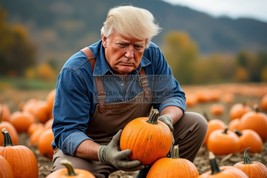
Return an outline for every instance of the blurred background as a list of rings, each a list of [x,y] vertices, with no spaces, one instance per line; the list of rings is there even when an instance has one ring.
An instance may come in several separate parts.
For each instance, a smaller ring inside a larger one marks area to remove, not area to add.
[[[152,40],[162,48],[175,76],[181,84],[192,85],[227,83],[263,83],[267,81],[267,18],[261,16],[260,8],[267,9],[265,0],[247,2],[235,1],[222,1],[217,0],[210,2],[202,0],[202,4],[189,4],[195,1],[185,0],[133,0],[129,1],[115,0],[110,1],[100,0],[77,0],[73,1],[59,0],[48,0],[44,1],[38,0],[19,0],[15,1],[3,0],[0,4],[0,90],[7,89],[13,87],[20,89],[53,89],[59,72],[64,62],[74,53],[84,47],[100,39],[100,29],[108,11],[113,6],[129,4],[145,8],[151,11],[162,28],[161,33]],[[241,8],[241,15],[239,15],[234,2]],[[252,8],[245,12],[242,7]],[[258,12],[258,16],[252,13]]]

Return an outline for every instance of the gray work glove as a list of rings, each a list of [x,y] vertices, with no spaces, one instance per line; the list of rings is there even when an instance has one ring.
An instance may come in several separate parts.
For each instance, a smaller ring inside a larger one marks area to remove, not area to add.
[[[173,122],[171,118],[169,116],[165,115],[162,115],[158,117],[158,120],[162,121],[164,123],[169,127],[172,132],[174,128],[173,127]]]
[[[117,134],[113,136],[113,137],[109,144],[105,146],[103,145],[101,145],[98,153],[98,157],[100,161],[104,163],[108,163],[112,165],[118,169],[126,171],[134,171],[139,170],[144,168],[145,166],[141,164],[141,162],[137,160],[129,160],[128,157],[131,153],[131,150],[126,150],[120,151],[119,148],[119,141],[122,130],[119,130]]]

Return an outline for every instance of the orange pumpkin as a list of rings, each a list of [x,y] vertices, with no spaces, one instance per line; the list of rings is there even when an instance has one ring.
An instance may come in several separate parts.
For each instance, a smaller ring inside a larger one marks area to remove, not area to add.
[[[0,169],[0,178],[13,178],[13,172],[11,167],[7,160],[2,156],[0,154],[0,166],[1,164]]]
[[[241,104],[242,103],[237,103],[235,104],[231,107],[229,112],[230,116],[231,121],[232,120],[236,119],[240,119],[244,114],[252,110],[252,108],[245,103]]]
[[[29,127],[27,131],[27,134],[30,136],[37,130],[42,127],[44,127],[44,124],[37,122],[33,123],[32,123]]]
[[[38,163],[36,158],[33,152],[27,147],[23,145],[13,145],[12,140],[7,130],[4,128],[3,130],[2,128],[2,133],[4,136],[4,144],[0,149],[0,155],[2,155],[9,163],[13,171],[13,175],[15,178],[20,177],[25,177],[38,178]]]
[[[51,90],[48,94],[46,98],[47,108],[48,114],[50,119],[51,118],[53,117],[52,111],[53,111],[55,97],[56,91],[54,88],[53,90]]]
[[[65,168],[62,168],[55,171],[49,174],[46,178],[69,178],[73,177],[78,178],[95,178],[95,176],[91,173],[88,171],[81,169],[74,169],[71,163],[67,160],[63,159],[62,161],[61,159],[61,164],[65,166]]]
[[[239,169],[234,167],[235,166],[222,166],[220,167],[217,162],[216,158],[212,152],[209,152],[209,159],[211,170],[208,171],[200,175],[199,178],[230,178],[228,177],[237,178],[249,178],[244,172]]]
[[[14,126],[18,133],[27,132],[27,131],[31,124],[33,124],[35,122],[35,118],[34,117],[31,113],[24,111],[17,111],[13,113],[12,112],[10,119],[10,123]]]
[[[230,123],[229,121],[228,126],[229,130],[233,131],[237,130],[241,130],[239,128],[240,119],[233,119],[235,120],[230,120]]]
[[[221,120],[217,119],[210,119],[206,113],[203,114],[208,122],[208,127],[204,142],[204,144],[207,144],[207,141],[211,133],[216,130],[221,129],[225,129],[227,127],[225,123]]]
[[[53,148],[52,147],[52,143],[54,139],[54,135],[53,134],[52,129],[48,129],[44,131],[40,136],[38,140],[37,148],[38,148],[40,155],[46,157],[50,159],[52,159],[54,152]]]
[[[240,130],[249,129],[256,131],[259,134],[263,141],[267,140],[267,115],[264,113],[259,111],[259,109],[256,105],[254,111],[251,111],[243,115],[240,121],[240,122],[239,126]]]
[[[0,120],[0,130],[3,130],[1,129],[6,128],[10,134],[10,136],[15,146],[16,145],[17,145],[19,141],[19,136],[17,132],[15,127],[10,123],[6,121],[1,121],[1,118]],[[4,138],[2,134],[0,136],[0,146],[2,146],[4,142]]]
[[[244,152],[244,160],[243,162],[239,162],[235,164],[234,163],[234,168],[235,167],[241,170],[247,174],[249,178],[267,178],[267,167],[263,164],[261,162],[255,161],[251,161],[251,160],[248,153],[249,149],[249,146]]]
[[[24,104],[23,111],[27,111],[31,113],[37,121],[42,122],[40,123],[44,123],[51,118],[50,117],[47,107],[47,104],[45,100],[31,99]]]
[[[9,105],[4,104],[0,104],[0,120],[5,121],[7,121],[8,122],[10,118],[10,110],[8,106]]]
[[[165,157],[168,153],[171,147],[172,143],[172,137],[173,139],[172,133],[168,126],[161,121],[157,120],[158,116],[158,111],[153,110],[150,117],[140,117],[133,120],[126,125],[122,132],[120,140],[120,146],[121,150],[130,149],[131,151],[130,159],[135,160],[139,160],[142,164],[146,165],[150,165],[160,158]]]
[[[260,136],[254,131],[250,129],[246,129],[241,131],[237,130],[235,132],[239,137],[240,142],[241,146],[241,151],[243,151],[248,147],[252,148],[250,150],[251,153],[261,153],[263,149],[263,143]]]
[[[199,173],[196,167],[193,163],[186,159],[182,158],[179,157],[179,150],[178,145],[175,145],[172,150],[171,153],[171,157],[169,158],[165,157],[165,158],[158,159],[151,167],[147,175],[147,178],[153,178],[157,177],[160,178],[164,173],[164,178],[183,177],[198,178],[199,174]]]
[[[39,139],[43,132],[46,130],[43,125],[41,127],[41,125],[37,128],[39,129],[37,129],[30,135],[29,140],[29,144],[32,146],[37,147]]]
[[[198,99],[196,95],[194,94],[186,94],[186,103],[187,107],[192,107],[196,105],[197,103],[198,105]]]
[[[225,155],[233,153],[238,153],[240,150],[240,142],[238,136],[232,131],[228,130],[228,128],[224,129],[224,130],[222,129],[216,130],[211,133],[207,141],[207,147],[209,151],[214,153],[216,155]]]
[[[267,94],[265,94],[265,96],[264,94],[260,100],[260,109],[264,111],[267,111]]]
[[[215,116],[219,116],[223,114],[225,110],[225,106],[222,104],[212,104],[210,108],[210,113]]]

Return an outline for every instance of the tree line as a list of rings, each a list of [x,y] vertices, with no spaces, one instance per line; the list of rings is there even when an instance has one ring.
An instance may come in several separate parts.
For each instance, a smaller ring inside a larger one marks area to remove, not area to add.
[[[241,51],[237,54],[227,54],[217,53],[206,55],[200,55],[198,52],[198,45],[190,37],[186,32],[176,31],[168,33],[164,38],[163,44],[161,44],[162,50],[176,78],[183,84],[200,84],[209,83],[232,82],[267,82],[267,52],[265,51],[254,53],[248,49]],[[37,48],[30,39],[26,28],[20,24],[9,24],[7,21],[7,13],[0,7],[0,76],[15,77],[24,77],[30,79],[55,80],[61,66],[58,66],[55,59],[48,59],[45,61],[41,62],[36,59]]]

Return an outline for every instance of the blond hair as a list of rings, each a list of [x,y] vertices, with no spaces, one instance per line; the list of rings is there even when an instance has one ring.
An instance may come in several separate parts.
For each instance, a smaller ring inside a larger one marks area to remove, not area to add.
[[[155,23],[153,15],[149,11],[145,9],[132,6],[119,6],[109,10],[107,17],[101,29],[101,35],[103,35],[107,37],[113,33],[115,31],[127,37],[131,37],[139,39],[146,39],[147,41],[147,45],[150,43],[151,39],[159,33],[160,29],[159,25]]]

